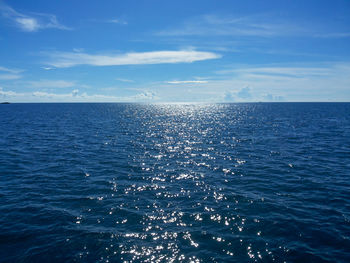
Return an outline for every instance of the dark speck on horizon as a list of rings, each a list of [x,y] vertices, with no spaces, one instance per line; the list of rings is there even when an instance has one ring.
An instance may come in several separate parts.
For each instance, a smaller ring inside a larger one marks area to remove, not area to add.
[[[226,104],[67,104],[11,104],[0,109],[0,262],[350,262],[350,103],[270,103]]]

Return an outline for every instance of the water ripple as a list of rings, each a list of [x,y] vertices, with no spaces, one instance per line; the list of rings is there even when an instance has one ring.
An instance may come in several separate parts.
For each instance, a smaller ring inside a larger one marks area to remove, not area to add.
[[[350,154],[350,104],[183,104],[179,105],[95,104],[11,104],[0,108],[0,202],[0,254],[3,262],[62,261],[89,262],[348,262],[350,242],[350,191],[348,161]]]

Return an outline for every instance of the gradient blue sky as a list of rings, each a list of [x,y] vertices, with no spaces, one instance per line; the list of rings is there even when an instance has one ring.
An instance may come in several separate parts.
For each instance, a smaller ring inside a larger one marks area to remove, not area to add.
[[[28,0],[0,1],[0,101],[24,102],[213,102],[278,101],[350,101],[350,1],[304,1],[262,1],[258,0],[236,1],[226,0],[214,1],[170,1],[162,0],[132,1],[88,1]]]

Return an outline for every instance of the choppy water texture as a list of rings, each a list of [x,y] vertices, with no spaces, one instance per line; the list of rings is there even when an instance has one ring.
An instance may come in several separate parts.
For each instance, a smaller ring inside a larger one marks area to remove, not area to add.
[[[0,105],[0,262],[249,262],[350,262],[350,104],[302,103],[262,104],[163,105],[113,104],[18,104]]]

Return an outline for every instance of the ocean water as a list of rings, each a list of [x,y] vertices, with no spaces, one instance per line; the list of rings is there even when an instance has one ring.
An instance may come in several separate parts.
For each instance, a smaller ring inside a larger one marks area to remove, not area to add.
[[[18,104],[0,105],[0,262],[350,262],[350,103],[253,103],[247,104]]]

